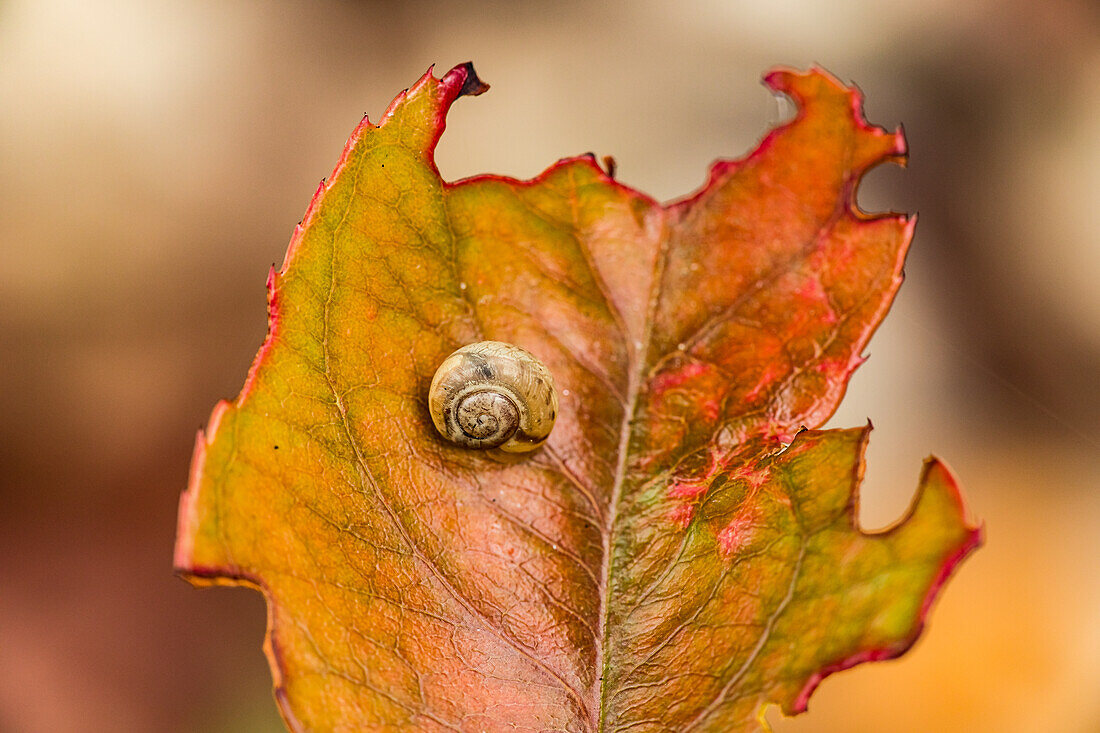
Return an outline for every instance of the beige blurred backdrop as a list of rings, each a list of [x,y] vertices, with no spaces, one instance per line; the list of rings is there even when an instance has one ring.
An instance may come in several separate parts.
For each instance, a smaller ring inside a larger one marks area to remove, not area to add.
[[[923,640],[901,660],[863,666],[825,681],[800,719],[771,718],[780,732],[1100,732],[1100,325],[1100,6],[1090,0],[725,1],[641,2],[220,2],[216,0],[0,0],[0,648],[0,731],[280,731],[263,654],[264,607],[260,595],[241,589],[195,590],[170,573],[176,503],[186,478],[193,437],[218,398],[235,396],[265,331],[265,276],[363,112],[377,119],[392,97],[436,62],[438,73],[470,58],[493,90],[455,105],[437,157],[449,180],[485,171],[530,178],[559,157],[590,151],[617,157],[620,180],[667,200],[699,187],[712,158],[742,155],[787,111],[758,82],[769,66],[819,64],[864,89],[869,120],[890,127],[904,121],[912,153],[910,169],[879,168],[866,178],[859,196],[863,207],[921,212],[906,283],[832,425],[875,424],[861,511],[866,527],[883,527],[905,510],[924,456],[935,450],[958,471],[975,512],[987,525],[987,546],[963,565],[937,606]]]

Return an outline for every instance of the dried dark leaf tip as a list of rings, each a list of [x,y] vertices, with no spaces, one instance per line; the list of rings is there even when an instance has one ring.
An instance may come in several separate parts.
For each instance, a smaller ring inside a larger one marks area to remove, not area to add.
[[[617,163],[613,156],[605,155],[602,159],[604,166],[606,169],[608,177],[613,180],[615,179],[617,170]]]
[[[459,66],[465,69],[465,79],[461,88],[457,96],[476,96],[481,94],[489,89],[489,85],[481,80],[478,76],[472,63],[468,61]]]

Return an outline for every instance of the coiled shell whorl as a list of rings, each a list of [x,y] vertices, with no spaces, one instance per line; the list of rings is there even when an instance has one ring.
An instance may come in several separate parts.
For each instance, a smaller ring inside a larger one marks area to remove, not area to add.
[[[476,449],[497,447],[507,452],[525,452],[533,450],[545,442],[553,426],[558,408],[557,397],[552,377],[548,369],[530,353],[516,346],[496,341],[482,341],[462,347],[447,357],[436,371],[429,389],[428,402],[433,423],[441,435],[454,443]]]

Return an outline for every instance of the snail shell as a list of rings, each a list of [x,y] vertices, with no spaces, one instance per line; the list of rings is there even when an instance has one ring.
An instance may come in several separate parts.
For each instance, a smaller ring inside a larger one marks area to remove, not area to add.
[[[547,439],[555,421],[558,405],[553,379],[547,368],[530,353],[513,345],[494,341],[484,341],[462,347],[447,357],[435,373],[429,390],[428,401],[432,420],[440,434],[454,443],[475,449],[496,447],[509,452],[527,452],[535,449]]]

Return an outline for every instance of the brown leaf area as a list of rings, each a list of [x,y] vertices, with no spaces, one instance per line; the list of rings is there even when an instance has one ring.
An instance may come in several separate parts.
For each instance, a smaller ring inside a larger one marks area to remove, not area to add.
[[[747,159],[717,163],[701,192],[667,206],[611,180],[590,155],[560,161],[531,182],[486,176],[445,184],[432,156],[453,100],[485,89],[466,64],[437,79],[429,73],[395,100],[378,126],[363,119],[330,179],[320,187],[269,287],[270,331],[237,401],[219,405],[197,444],[190,487],[181,500],[176,566],[197,582],[238,582],[261,587],[269,603],[268,651],[284,718],[293,729],[510,730],[750,730],[767,702],[799,713],[822,676],[862,661],[897,656],[916,639],[934,595],[953,568],[980,541],[947,470],[931,460],[907,520],[882,536],[859,533],[854,513],[867,430],[811,431],[830,417],[898,287],[913,223],[904,216],[867,217],[852,202],[860,178],[871,166],[905,156],[904,138],[864,123],[858,94],[820,70],[772,72],[766,82],[798,104],[796,119],[770,133]],[[485,338],[518,344],[548,365],[561,392],[559,421],[546,447],[524,457],[464,450],[437,437],[424,405],[435,367],[456,347]]]

